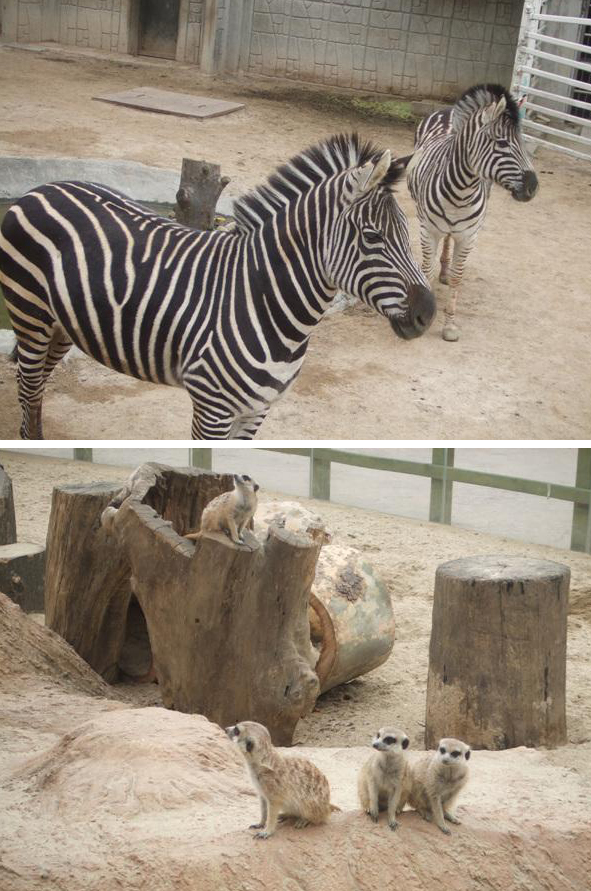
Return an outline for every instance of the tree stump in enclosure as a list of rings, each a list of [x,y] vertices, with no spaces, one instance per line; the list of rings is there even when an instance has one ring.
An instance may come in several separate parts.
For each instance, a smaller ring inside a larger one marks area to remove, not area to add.
[[[323,544],[316,567],[315,577],[310,596],[309,615],[311,640],[317,655],[315,670],[318,676],[321,693],[372,670],[385,662],[390,655],[394,644],[395,624],[390,595],[386,587],[359,550],[331,543],[331,535],[318,515],[313,514],[295,502],[275,502],[261,505],[257,513],[257,525],[263,522],[278,524],[294,532],[310,535]]]
[[[216,206],[219,196],[229,182],[229,177],[220,177],[221,170],[220,165],[214,164],[201,160],[195,160],[184,158],[182,164],[180,187],[176,195],[175,216],[178,222],[196,229],[205,230],[214,228]]]
[[[15,512],[12,485],[11,479],[0,464],[0,546],[13,544],[17,541]]]
[[[145,673],[150,655],[165,706],[183,711],[200,713],[223,726],[248,718],[267,725],[276,744],[290,744],[298,719],[314,707],[319,688],[307,617],[308,599],[321,544],[309,536],[300,536],[272,526],[264,543],[246,532],[247,546],[237,546],[221,533],[191,541],[180,536],[199,528],[202,509],[215,496],[234,487],[232,476],[194,470],[179,470],[148,463],[137,470],[121,492],[108,485],[62,487],[54,491],[48,541],[47,624],[63,636],[106,680],[115,681],[123,662],[127,672]]]
[[[568,595],[570,571],[567,566],[552,561],[496,556],[482,556],[456,560],[440,565],[436,573],[430,648],[425,731],[425,745],[432,750],[443,736],[463,739],[474,748],[502,749],[520,746],[556,746],[566,742],[565,681]]]

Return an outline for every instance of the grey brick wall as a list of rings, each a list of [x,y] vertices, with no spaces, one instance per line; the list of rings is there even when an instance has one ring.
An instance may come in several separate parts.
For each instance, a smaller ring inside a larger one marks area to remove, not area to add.
[[[450,97],[477,82],[491,79],[509,86],[523,3],[497,0],[338,0],[255,0],[247,70],[255,74],[311,82],[363,91],[375,90],[411,96]]]

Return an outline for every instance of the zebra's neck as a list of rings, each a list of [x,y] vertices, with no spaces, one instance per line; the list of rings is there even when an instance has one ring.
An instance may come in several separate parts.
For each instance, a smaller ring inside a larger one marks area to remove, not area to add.
[[[469,156],[469,144],[463,132],[456,134],[451,134],[447,160],[443,173],[445,179],[454,197],[454,201],[469,204],[473,203],[476,196],[486,196],[485,179],[472,167]]]

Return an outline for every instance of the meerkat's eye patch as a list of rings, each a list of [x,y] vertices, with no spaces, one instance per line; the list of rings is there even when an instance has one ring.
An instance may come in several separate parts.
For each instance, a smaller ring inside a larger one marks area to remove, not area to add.
[[[409,742],[408,738],[404,738],[402,742],[402,748],[404,749],[408,748],[409,744]]]
[[[467,750],[465,754],[465,760],[469,760],[471,754],[471,750]]]
[[[441,746],[439,750],[441,754],[445,754],[446,752],[446,750],[444,746]]]
[[[254,748],[254,741],[250,739],[247,739],[245,747],[247,752],[252,752]]]
[[[457,758],[461,756],[461,752],[456,750],[451,753],[452,755],[452,757]]]
[[[251,478],[247,475],[243,475],[242,479],[246,482],[252,481],[251,480]]]
[[[235,725],[232,732],[234,736],[239,736],[240,734],[240,730],[238,726],[239,725]]]
[[[395,744],[396,742],[396,738],[394,737],[388,736],[383,739],[384,743],[388,745]]]

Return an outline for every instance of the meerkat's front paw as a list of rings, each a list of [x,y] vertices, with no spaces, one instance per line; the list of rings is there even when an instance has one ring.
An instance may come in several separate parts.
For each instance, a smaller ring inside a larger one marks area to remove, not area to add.
[[[390,820],[388,824],[391,830],[394,831],[398,828],[399,824],[396,820]]]
[[[267,839],[271,837],[273,833],[268,832],[265,830],[263,830],[256,833],[255,832],[254,838],[259,839]]]
[[[303,818],[300,818],[295,821],[294,826],[295,829],[301,829],[306,827],[310,824],[308,820]]]
[[[444,819],[456,825],[461,825],[461,821],[451,814],[446,812],[445,814],[444,812]]]
[[[368,814],[374,823],[378,823],[379,819],[379,815],[377,811],[369,810],[366,813]]]
[[[250,829],[261,829],[264,827],[264,823],[262,822],[258,822],[260,823],[255,823],[250,825],[249,828]]]
[[[451,835],[452,834],[450,829],[445,826],[442,826],[438,827],[443,833],[447,835]]]

